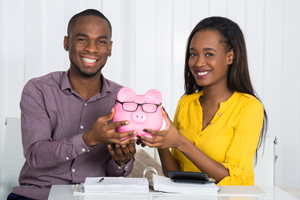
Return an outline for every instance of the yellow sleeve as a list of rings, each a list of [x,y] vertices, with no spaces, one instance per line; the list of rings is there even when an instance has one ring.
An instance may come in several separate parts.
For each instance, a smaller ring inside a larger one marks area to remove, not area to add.
[[[219,182],[218,185],[253,185],[254,183],[253,162],[263,123],[264,111],[262,104],[258,100],[254,99],[251,103],[245,108],[241,115],[234,131],[234,136],[232,141],[225,156],[225,160],[222,164],[229,170],[229,176],[226,177]]]

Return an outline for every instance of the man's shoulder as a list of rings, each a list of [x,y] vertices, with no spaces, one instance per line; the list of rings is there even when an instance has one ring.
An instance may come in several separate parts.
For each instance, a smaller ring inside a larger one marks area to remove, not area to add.
[[[64,74],[68,72],[62,71],[55,71],[57,72],[52,72],[42,76],[33,78],[28,81],[24,88],[27,89],[25,88],[35,87],[40,88],[47,87],[60,86],[61,82],[62,79]]]
[[[102,85],[104,85],[108,88],[105,89],[108,90],[112,92],[112,93],[117,92],[123,87],[125,87],[109,79],[105,78],[104,77],[103,82],[106,82]]]

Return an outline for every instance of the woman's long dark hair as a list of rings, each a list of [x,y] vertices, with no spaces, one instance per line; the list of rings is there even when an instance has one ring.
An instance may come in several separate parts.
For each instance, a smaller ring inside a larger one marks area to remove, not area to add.
[[[218,32],[221,36],[221,42],[225,43],[227,52],[233,49],[234,51],[234,59],[229,69],[227,80],[228,87],[232,91],[237,91],[242,93],[246,93],[252,95],[260,100],[258,96],[255,94],[250,78],[248,67],[247,55],[246,46],[243,34],[241,30],[237,24],[230,20],[226,18],[222,17],[209,17],[199,22],[192,31],[188,39],[186,53],[184,74],[185,82],[185,93],[186,95],[201,91],[203,88],[202,86],[198,86],[194,77],[190,69],[188,64],[190,56],[190,52],[189,49],[191,41],[196,32],[206,30],[213,30]],[[267,127],[267,123],[268,119],[266,111],[264,109],[264,118],[263,125],[259,141],[256,152],[261,146],[264,142],[266,135]]]

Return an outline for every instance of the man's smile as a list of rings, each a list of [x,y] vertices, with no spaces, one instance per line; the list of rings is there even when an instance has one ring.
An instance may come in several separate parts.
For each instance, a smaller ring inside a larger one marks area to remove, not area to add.
[[[83,57],[81,57],[84,62],[89,63],[93,63],[97,62],[97,59],[91,59]]]

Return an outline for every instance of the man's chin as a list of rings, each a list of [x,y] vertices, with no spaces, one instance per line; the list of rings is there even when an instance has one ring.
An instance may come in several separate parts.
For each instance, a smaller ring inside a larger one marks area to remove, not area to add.
[[[72,66],[77,70],[75,71],[79,71],[77,72],[84,77],[88,78],[93,77],[100,73],[101,73],[101,69],[105,66],[100,67],[96,72],[92,71],[85,71],[81,70],[78,66],[74,65]]]

